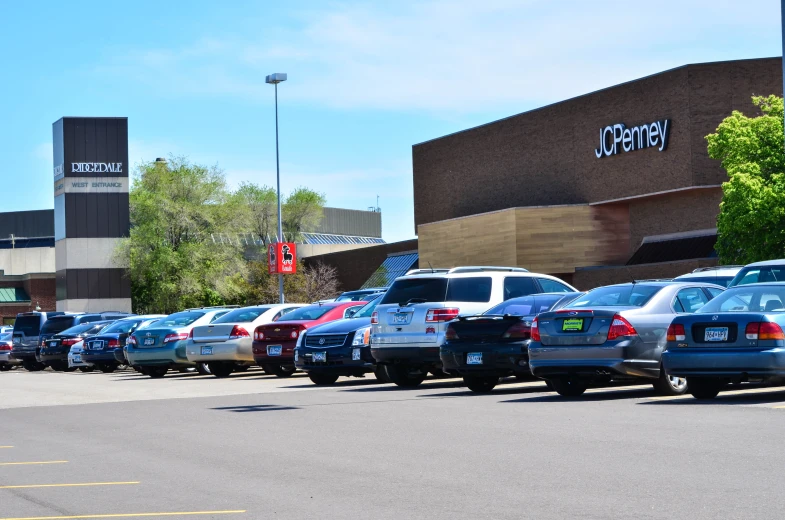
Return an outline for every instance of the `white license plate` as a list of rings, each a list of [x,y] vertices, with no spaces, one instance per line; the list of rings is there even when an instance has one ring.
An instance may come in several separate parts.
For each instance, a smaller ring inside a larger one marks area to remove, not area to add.
[[[722,342],[727,341],[728,337],[728,327],[710,327],[705,329],[705,342]]]
[[[406,313],[397,313],[393,315],[393,323],[396,324],[407,324],[408,322],[408,316],[410,316]]]
[[[482,355],[482,353],[468,353],[467,356],[467,365],[478,365],[483,364]]]
[[[271,345],[267,347],[267,352],[268,356],[280,356],[282,353],[282,346],[278,345]]]
[[[201,349],[201,355],[212,355],[213,353],[213,347],[211,346],[202,346]]]
[[[352,360],[355,361],[359,361],[361,358],[361,350],[358,348],[352,350]]]
[[[72,361],[75,363],[80,363],[82,362],[81,355],[73,355],[72,357]]]
[[[144,347],[145,346],[149,346],[154,345],[155,341],[155,339],[153,338],[145,338],[143,342]]]
[[[57,346],[57,342],[55,341],[53,341],[49,343],[50,348],[51,347],[55,347]]]
[[[327,353],[325,352],[316,352],[312,353],[312,361],[315,362],[326,362],[327,360]]]
[[[104,345],[103,341],[93,341],[95,342],[91,342],[90,346],[92,350],[103,350],[104,346]]]

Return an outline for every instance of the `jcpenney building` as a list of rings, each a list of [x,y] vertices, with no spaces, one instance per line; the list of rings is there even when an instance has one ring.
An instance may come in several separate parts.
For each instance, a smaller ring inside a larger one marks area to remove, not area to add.
[[[413,146],[414,215],[419,242],[405,247],[419,253],[419,266],[508,265],[558,275],[582,289],[635,278],[672,277],[700,266],[715,265],[716,220],[726,174],[719,162],[708,158],[706,138],[735,109],[752,116],[759,113],[750,100],[753,95],[783,94],[781,58],[773,58],[688,65],[523,113]],[[338,266],[342,263],[336,257],[324,259]],[[368,272],[353,277],[354,281],[370,276]]]

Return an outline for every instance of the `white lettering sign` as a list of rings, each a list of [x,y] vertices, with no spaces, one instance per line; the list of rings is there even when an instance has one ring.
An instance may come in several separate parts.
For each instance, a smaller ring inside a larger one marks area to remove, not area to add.
[[[56,165],[53,169],[54,177],[56,179],[63,176],[64,174],[64,169],[63,164],[58,164],[60,165]]]
[[[604,127],[600,131],[600,140],[599,147],[595,151],[596,158],[600,158],[650,147],[657,147],[659,151],[663,151],[667,148],[671,123],[670,119],[666,119],[649,124],[645,124],[628,129],[624,124],[616,124]]]
[[[71,173],[123,173],[122,163],[71,163]]]
[[[55,196],[67,193],[128,193],[129,189],[129,179],[126,177],[103,177],[99,178],[91,177],[68,177],[55,181],[54,186]]]

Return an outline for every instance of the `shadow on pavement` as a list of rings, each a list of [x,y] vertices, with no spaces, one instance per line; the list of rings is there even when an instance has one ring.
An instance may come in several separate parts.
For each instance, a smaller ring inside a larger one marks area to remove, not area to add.
[[[353,378],[348,380],[340,381],[330,385],[317,385],[313,383],[307,384],[286,386],[289,388],[295,389],[302,388],[350,388],[384,384],[372,377],[368,379],[358,378]]]
[[[747,388],[743,387],[728,387],[714,399],[695,399],[689,394],[685,394],[684,398],[679,398],[645,401],[637,404],[648,405],[659,405],[674,406],[695,405],[704,406],[708,405],[719,406],[735,406],[777,403],[785,402],[785,388],[779,387],[772,387],[767,390],[765,386],[751,386]],[[743,390],[757,390],[749,393],[729,394],[723,392],[745,391]]]
[[[544,383],[540,386],[526,387],[516,387],[510,388],[501,383],[490,392],[486,393],[476,393],[465,388],[460,388],[454,392],[430,394],[424,394],[418,397],[468,397],[496,396],[551,392]]]
[[[643,387],[639,389],[621,390],[613,390],[610,388],[606,391],[587,393],[577,397],[564,397],[557,394],[555,392],[545,396],[529,398],[500,401],[502,403],[546,402],[586,402],[609,401],[634,398],[644,398],[656,396],[653,390]]]
[[[246,406],[236,406],[220,407],[210,408],[213,410],[234,412],[237,413],[260,412],[270,411],[291,410],[301,409],[299,407],[275,405],[248,405]]]
[[[348,388],[342,391],[349,392],[376,392],[399,391],[413,391],[411,390],[421,391],[429,389],[454,388],[459,387],[464,385],[463,381],[455,379],[429,378],[425,380],[431,383],[429,384],[416,386],[411,388],[399,387],[393,384],[380,384],[370,385],[359,388]],[[443,381],[438,383],[432,383],[434,381]]]

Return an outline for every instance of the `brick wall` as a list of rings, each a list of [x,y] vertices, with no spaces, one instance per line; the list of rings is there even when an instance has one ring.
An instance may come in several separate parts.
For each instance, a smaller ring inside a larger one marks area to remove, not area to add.
[[[0,304],[0,317],[4,322],[8,319],[13,319],[18,313],[34,311],[37,304],[43,311],[56,311],[55,284],[55,279],[53,274],[51,277],[13,277],[13,280],[2,280],[0,277],[0,287],[6,288],[11,287],[21,287],[26,291],[30,298],[30,303],[25,305],[7,304]]]

